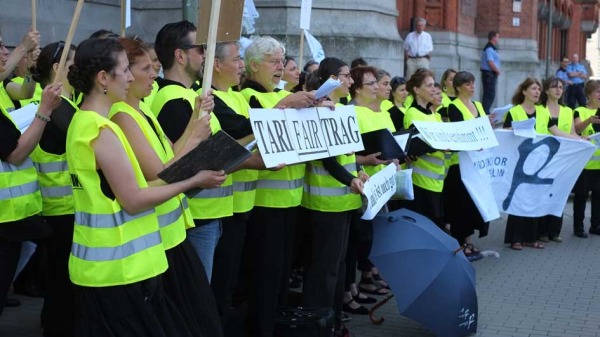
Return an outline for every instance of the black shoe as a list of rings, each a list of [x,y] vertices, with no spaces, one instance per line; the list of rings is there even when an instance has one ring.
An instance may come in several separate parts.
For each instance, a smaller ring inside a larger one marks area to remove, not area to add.
[[[588,234],[584,232],[576,232],[573,234],[577,237],[582,238],[588,238]]]
[[[590,228],[589,233],[592,234],[596,235],[600,235],[600,227],[596,227],[594,228]]]
[[[363,306],[362,305],[356,308],[352,308],[349,304],[353,302],[357,303],[353,300],[351,300],[351,301],[347,303],[343,303],[343,311],[351,314],[362,315],[368,315],[369,311],[368,309]]]
[[[352,320],[352,317],[347,314],[348,313],[343,312],[342,315],[341,322],[344,323],[349,321]]]
[[[17,299],[10,298],[6,298],[4,306],[7,307],[17,307],[21,305],[21,301]]]
[[[367,296],[366,298],[360,298],[360,294],[357,295],[353,297],[354,301],[355,301],[360,304],[372,304],[377,302],[377,299],[370,297]]]

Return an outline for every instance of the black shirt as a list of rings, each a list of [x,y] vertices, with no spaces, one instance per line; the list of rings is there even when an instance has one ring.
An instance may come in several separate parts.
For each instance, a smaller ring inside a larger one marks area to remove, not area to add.
[[[242,89],[249,88],[261,93],[267,93],[268,91],[267,89],[257,82],[248,79],[247,78],[242,87]],[[256,97],[252,96],[249,101],[249,104],[251,108],[255,108],[260,109],[264,108],[260,102]]]
[[[183,134],[190,120],[193,111],[193,107],[184,97],[174,97],[174,98],[166,102],[158,114],[157,119],[166,135],[172,142],[176,142]],[[178,85],[185,88],[185,86],[178,82],[161,78],[157,78],[156,81],[159,87],[159,90],[169,85]]]
[[[404,118],[405,114],[398,107],[394,105],[395,106],[391,107],[388,111],[390,115],[390,117],[393,123],[396,130],[397,131],[404,130]]]
[[[0,113],[0,160],[7,161],[7,159],[10,155],[17,147],[18,143],[21,133],[9,118],[2,113]]]
[[[76,110],[65,98],[61,98],[61,103],[53,112],[51,116],[51,121],[47,123],[39,143],[40,146],[44,151],[52,154],[61,155],[66,152],[66,136],[69,125],[76,111]]]
[[[216,95],[214,95],[214,101],[215,105],[213,111],[219,122],[223,130],[235,139],[240,139],[253,134],[250,120],[243,115],[239,114],[230,107],[221,99]],[[218,90],[214,86],[212,90]]]

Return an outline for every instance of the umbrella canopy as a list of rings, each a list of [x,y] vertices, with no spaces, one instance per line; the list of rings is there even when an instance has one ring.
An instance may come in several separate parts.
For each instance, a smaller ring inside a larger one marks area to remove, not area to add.
[[[462,251],[454,253],[460,246],[456,240],[445,233],[427,218],[419,214],[405,209],[379,215],[374,220],[374,229],[373,246],[370,258],[391,287],[401,314],[419,322],[431,330],[438,336],[462,336],[477,331],[478,307],[475,285],[476,281],[474,269]]]

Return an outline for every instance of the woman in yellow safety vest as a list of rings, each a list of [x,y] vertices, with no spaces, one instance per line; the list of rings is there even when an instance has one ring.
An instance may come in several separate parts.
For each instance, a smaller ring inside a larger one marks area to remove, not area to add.
[[[3,108],[0,113],[0,261],[0,315],[5,306],[18,306],[21,302],[6,297],[13,280],[20,254],[22,241],[40,239],[48,235],[51,231],[38,215],[42,210],[42,199],[39,187],[38,177],[30,155],[37,145],[54,109],[60,104],[61,84],[47,86],[43,92],[41,102],[36,113],[27,130],[21,133],[10,114]],[[6,71],[7,52],[0,38],[0,72]]]
[[[69,271],[78,299],[76,330],[77,336],[121,335],[142,334],[146,336],[194,336],[179,311],[186,308],[177,308],[164,291],[161,276],[168,266],[155,207],[187,190],[205,185],[205,175],[202,171],[189,179],[168,185],[159,180],[147,182],[131,146],[120,128],[107,118],[113,104],[125,100],[130,84],[133,80],[124,48],[116,39],[91,38],[82,42],[76,50],[74,63],[69,70],[68,79],[75,89],[85,95],[84,101],[72,120],[67,135],[67,160],[71,177],[75,207],[75,225],[69,267]],[[216,186],[222,183],[223,178],[212,182]]]
[[[451,155],[450,164],[443,189],[445,218],[451,225],[451,233],[461,245],[465,245],[464,253],[470,261],[479,260],[482,256],[472,243],[472,239],[475,229],[479,230],[480,237],[486,236],[490,223],[484,222],[479,212],[462,181],[458,161],[458,154]],[[486,114],[480,102],[472,100],[475,90],[475,78],[472,73],[465,71],[460,71],[453,78],[453,90],[457,96],[448,106],[448,118],[450,122],[457,122],[475,119],[481,117],[486,118]]]
[[[448,113],[447,109],[451,102],[456,98],[458,94],[455,90],[453,86],[453,80],[458,71],[452,68],[448,68],[443,74],[440,82],[441,88],[441,97],[442,95],[441,103],[443,108],[439,110],[443,121],[448,121]]]
[[[576,135],[573,122],[574,118],[572,109],[563,104],[565,84],[562,79],[553,76],[544,81],[540,100],[540,106],[546,109],[551,117],[556,123],[557,127],[562,131],[569,134]],[[548,215],[541,218],[539,223],[537,236],[539,241],[544,242],[552,241],[557,242],[562,242],[560,235],[563,220],[562,217],[557,217],[552,215]]]
[[[406,79],[403,77],[396,76],[391,79],[390,83],[391,89],[389,100],[393,102],[394,105],[390,108],[388,110],[389,113],[395,128],[398,131],[404,129],[404,117],[406,109],[404,103],[409,93],[406,88]]]
[[[573,190],[574,194],[573,207],[573,219],[574,235],[581,238],[587,238],[588,236],[584,229],[585,208],[588,197],[591,191],[591,216],[589,234],[600,235],[600,149],[597,149],[583,170],[578,179]],[[588,137],[600,132],[600,119],[598,111],[600,108],[600,81],[596,80],[589,80],[585,86],[585,93],[587,98],[587,102],[586,106],[581,106],[575,109],[574,114],[574,123],[575,131],[582,136]]]
[[[41,322],[45,334],[51,336],[57,335],[72,336],[74,332],[74,310],[75,300],[72,283],[69,278],[68,267],[68,261],[72,242],[74,218],[74,208],[72,194],[71,182],[66,159],[66,136],[68,127],[77,107],[73,101],[73,89],[67,79],[67,73],[63,72],[58,81],[63,84],[61,94],[61,103],[52,114],[52,119],[48,122],[38,145],[31,156],[37,170],[42,198],[42,214],[47,223],[52,227],[52,234],[47,243],[48,258],[47,269],[47,282],[45,290],[45,297],[41,315]],[[64,42],[54,42],[43,48],[39,54],[35,68],[32,69],[33,79],[44,88],[52,83],[57,75],[58,64],[65,45]],[[76,47],[72,46],[67,55],[66,68],[72,64]]]
[[[503,128],[511,128],[512,121],[522,121],[531,118],[535,118],[536,122],[535,129],[537,133],[544,134],[551,134],[568,138],[579,139],[580,137],[571,135],[562,131],[558,128],[556,120],[552,119],[548,110],[540,105],[536,105],[540,98],[542,86],[540,82],[536,79],[528,76],[524,81],[520,83],[512,98],[513,107],[508,111]],[[539,249],[543,249],[545,246],[537,241],[537,228],[541,217],[526,217],[509,214],[506,227],[504,243],[510,244],[511,248],[515,250],[521,250],[523,246]]]
[[[117,39],[123,46],[128,57],[130,70],[135,80],[130,84],[125,101],[113,104],[108,117],[121,128],[132,148],[147,181],[158,180],[157,174],[179,158],[194,148],[211,134],[210,123],[210,113],[198,121],[198,109],[192,116],[187,129],[175,145],[171,143],[148,106],[141,100],[150,94],[156,76],[147,47],[139,40],[128,38]],[[161,237],[168,261],[169,267],[162,277],[166,293],[180,309],[190,330],[196,335],[222,336],[223,332],[211,288],[201,261],[186,236],[186,229],[194,226],[192,215],[188,207],[186,195],[181,194],[155,207],[159,222]],[[202,100],[201,111],[212,111],[214,105],[212,97]],[[209,178],[212,172],[205,172]],[[212,181],[207,179],[209,185]]]

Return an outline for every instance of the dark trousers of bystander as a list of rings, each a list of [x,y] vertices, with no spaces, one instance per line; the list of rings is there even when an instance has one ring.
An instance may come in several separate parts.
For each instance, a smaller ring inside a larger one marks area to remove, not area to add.
[[[506,225],[504,243],[510,244],[519,243],[535,243],[537,240],[537,228],[541,217],[526,217],[513,215],[509,214]]]
[[[485,70],[481,70],[483,90],[483,94],[481,102],[483,108],[487,114],[491,114],[490,110],[493,103],[495,99],[496,94],[497,76],[493,71]]]
[[[291,271],[291,264],[293,252],[294,232],[297,215],[297,208],[277,208],[255,207],[249,220],[247,228],[248,252],[250,256],[249,293],[248,302],[250,337],[272,337],[274,333],[274,323],[278,305],[285,305],[289,289],[289,278]]]
[[[586,98],[584,92],[584,86],[583,82],[578,84],[572,84],[568,86],[567,91],[567,104],[571,109],[575,109],[579,106],[586,106]]]
[[[590,229],[600,229],[600,170],[584,169],[580,175],[573,189],[574,194],[573,207],[573,223],[574,233],[580,233],[584,232],[584,223],[586,203],[590,192],[591,192],[591,224]]]
[[[334,309],[337,318],[341,318],[341,313],[343,301],[344,287],[346,272],[345,258],[348,240],[351,216],[351,212],[322,212],[308,209],[308,220],[312,230],[312,247],[311,260],[307,267],[306,278],[303,291],[303,304],[308,307],[329,307]]]

